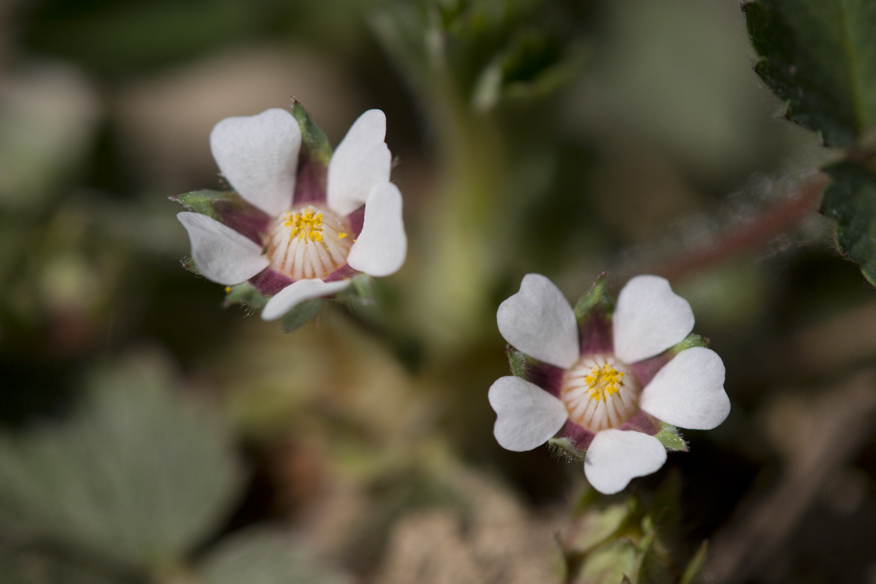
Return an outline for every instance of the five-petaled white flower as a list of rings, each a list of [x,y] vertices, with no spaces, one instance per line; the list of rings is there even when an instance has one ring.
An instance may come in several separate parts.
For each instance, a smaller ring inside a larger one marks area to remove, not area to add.
[[[579,319],[556,285],[542,275],[530,274],[523,279],[519,292],[502,303],[497,314],[499,331],[508,343],[533,359],[528,377],[536,383],[512,376],[500,378],[489,389],[489,400],[498,417],[493,432],[500,445],[511,451],[530,451],[555,436],[568,439],[578,451],[585,451],[584,472],[592,486],[604,494],[618,493],[635,477],[653,473],[663,465],[667,456],[665,448],[655,436],[664,422],[687,429],[712,429],[724,421],[730,410],[730,401],[723,387],[726,369],[717,353],[703,347],[691,347],[678,353],[668,350],[689,336],[695,321],[688,301],[673,293],[666,279],[648,275],[632,278],[620,292],[613,315]]]
[[[193,258],[204,277],[221,284],[235,285],[248,280],[270,299],[261,314],[264,320],[278,319],[302,301],[334,294],[348,287],[359,271],[374,276],[388,276],[402,267],[408,244],[403,226],[401,193],[390,181],[391,155],[384,141],[386,121],[382,110],[369,110],[359,117],[332,155],[326,170],[301,157],[302,131],[290,111],[274,108],[253,116],[225,118],[216,125],[210,135],[211,151],[225,179],[247,204],[247,210],[226,208],[221,222],[200,213],[182,212],[177,215],[190,236]]]

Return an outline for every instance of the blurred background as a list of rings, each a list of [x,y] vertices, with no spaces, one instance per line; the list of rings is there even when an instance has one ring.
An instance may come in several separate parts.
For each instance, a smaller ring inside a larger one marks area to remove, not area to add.
[[[817,213],[817,167],[831,156],[815,135],[779,118],[780,105],[751,70],[754,59],[737,2],[729,0],[330,0],[6,0],[0,11],[0,581],[20,583],[325,583],[608,582],[677,582],[706,539],[705,582],[876,582],[876,296],[855,267],[832,247],[832,225]],[[546,274],[574,301],[605,270],[614,294],[635,273],[661,273],[693,306],[699,332],[724,359],[733,411],[715,432],[686,431],[690,453],[672,454],[663,469],[612,498],[588,491],[580,466],[541,448],[529,453],[506,453],[494,441],[486,389],[509,370],[494,311],[529,271]],[[207,136],[223,117],[287,106],[296,97],[337,145],[361,111],[383,109],[411,246],[400,273],[374,283],[375,305],[332,304],[302,328],[286,335],[239,306],[223,307],[224,289],[180,267],[191,248],[170,195],[220,187]]]

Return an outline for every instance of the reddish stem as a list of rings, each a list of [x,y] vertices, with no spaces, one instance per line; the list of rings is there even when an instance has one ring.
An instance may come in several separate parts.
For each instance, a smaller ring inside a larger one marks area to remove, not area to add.
[[[827,183],[827,177],[820,172],[794,195],[770,208],[761,216],[747,225],[720,238],[710,247],[699,250],[680,260],[667,263],[651,272],[665,277],[670,280],[676,280],[707,267],[723,262],[740,253],[766,245],[779,234],[792,228],[812,212],[814,207],[820,200],[821,194]]]

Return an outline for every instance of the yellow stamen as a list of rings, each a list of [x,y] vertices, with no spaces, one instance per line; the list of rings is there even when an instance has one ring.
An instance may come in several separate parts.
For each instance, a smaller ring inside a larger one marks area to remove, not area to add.
[[[590,398],[597,401],[601,401],[618,392],[623,384],[624,372],[619,372],[611,365],[606,363],[603,367],[593,366],[591,369],[591,374],[586,376],[584,380],[587,385]]]
[[[344,232],[342,232],[338,234],[338,239],[342,239],[346,238],[348,234]]]
[[[296,238],[300,241],[308,240],[312,241],[322,242],[323,217],[322,213],[315,214],[312,209],[308,209],[302,214],[287,212],[284,215],[285,222],[282,224],[289,229],[290,240]]]

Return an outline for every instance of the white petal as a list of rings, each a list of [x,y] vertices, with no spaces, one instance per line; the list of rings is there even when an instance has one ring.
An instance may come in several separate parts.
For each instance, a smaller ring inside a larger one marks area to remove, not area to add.
[[[210,143],[213,156],[226,179],[240,196],[253,205],[271,216],[276,216],[290,208],[295,187],[298,157],[301,141],[300,128],[291,113],[283,109],[273,108],[253,116],[226,118],[217,123],[210,134]]]
[[[191,242],[192,254],[198,268],[205,277],[220,284],[233,285],[243,282],[259,273],[269,265],[269,259],[261,253],[261,248],[251,240],[227,226],[205,215],[192,212],[181,212],[176,215],[187,231]]]
[[[500,306],[497,313],[498,328],[504,339],[518,350],[537,359],[562,368],[569,368],[579,359],[580,353],[577,323],[572,309],[560,290],[547,278],[538,274],[527,274],[522,280],[519,292],[505,300]]]
[[[402,198],[397,186],[387,182],[374,186],[367,199],[362,230],[351,249],[347,261],[352,268],[376,277],[389,276],[400,269],[406,258],[407,243],[402,214]]]
[[[711,429],[716,427],[726,419],[730,410],[730,402],[723,386],[725,378],[725,368],[721,359],[714,351],[700,347],[694,347],[681,352],[662,368],[642,392],[640,400],[641,409],[665,422],[687,429]]]
[[[635,277],[626,284],[619,294],[613,319],[615,353],[622,361],[633,363],[656,355],[682,341],[694,328],[694,315],[688,302],[673,292],[667,280],[658,276],[644,275]]]
[[[531,450],[544,443],[561,429],[568,417],[567,410],[561,401],[536,385],[517,377],[507,376],[499,379],[490,387],[488,398],[491,406],[497,414],[497,420],[494,427],[494,434],[499,444],[505,449],[518,452]]]
[[[603,494],[613,494],[623,490],[633,478],[650,474],[661,468],[667,457],[665,447],[654,437],[640,432],[609,429],[596,434],[585,455],[584,468],[587,479],[594,488]]]
[[[364,205],[371,190],[376,184],[389,182],[391,167],[391,153],[384,142],[386,131],[386,121],[384,113],[379,110],[369,110],[362,114],[354,123],[345,137],[335,150],[329,162],[327,180],[327,203],[330,209],[342,215],[347,215]]]
[[[262,311],[261,318],[266,321],[279,319],[301,302],[315,298],[331,295],[346,288],[352,283],[351,279],[329,282],[325,282],[320,279],[303,279],[295,282],[283,289],[269,300]]]

